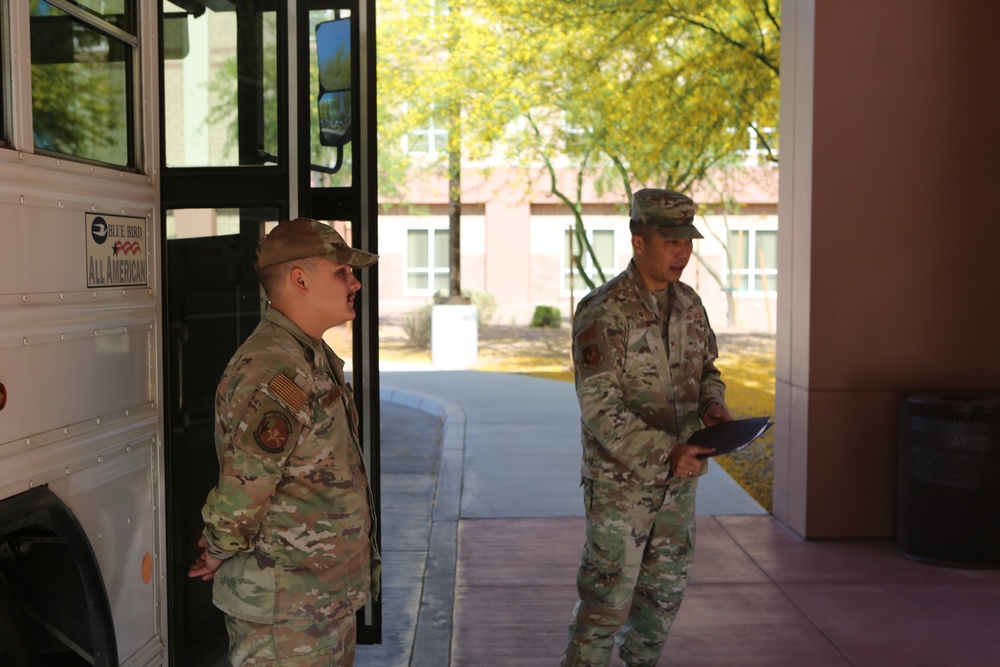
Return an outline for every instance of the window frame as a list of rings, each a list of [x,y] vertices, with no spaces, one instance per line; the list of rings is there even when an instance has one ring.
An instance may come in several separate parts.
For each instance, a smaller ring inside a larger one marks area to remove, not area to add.
[[[762,269],[758,266],[757,245],[757,234],[761,232],[778,234],[778,228],[776,223],[766,223],[758,225],[738,224],[727,229],[727,245],[731,235],[743,232],[747,234],[747,248],[748,266],[744,268],[732,268],[727,264],[725,271],[731,293],[738,298],[757,298],[768,297],[772,298],[777,296],[777,266]],[[765,276],[768,283],[768,290],[756,289],[757,276]],[[736,249],[726,245],[735,264],[739,265],[739,258],[735,256]],[[734,283],[734,276],[738,276],[743,288],[737,287]]]
[[[434,159],[447,153],[448,127],[437,124],[436,120],[437,114],[430,113],[426,126],[407,131],[401,138],[402,149],[404,154],[414,158],[423,159]],[[426,141],[428,150],[415,150],[411,145],[415,139]],[[404,105],[404,114],[408,109],[408,105]]]
[[[0,0],[0,148],[9,149],[14,148],[11,123],[14,113],[12,106],[12,95],[14,72],[11,63],[12,59],[10,55],[14,50],[11,43],[10,14],[6,0]]]
[[[403,266],[403,295],[408,296],[433,296],[440,291],[435,286],[437,276],[441,275],[450,278],[450,256],[446,258],[447,266],[443,268],[435,266],[435,233],[444,231],[446,235],[450,232],[447,218],[442,219],[428,219],[425,223],[417,224],[408,224],[405,229],[406,237]],[[410,257],[409,238],[410,232],[419,232],[422,231],[427,232],[428,256],[427,266],[420,268],[410,267]],[[409,277],[415,274],[422,274],[427,277],[429,288],[413,288],[409,286]]]
[[[613,222],[595,222],[584,220],[584,226],[589,242],[593,244],[594,231],[609,232],[612,238],[612,267],[601,267],[607,280],[609,280],[621,271],[618,265],[620,252],[618,247],[619,231]],[[568,277],[574,269],[570,264],[568,243],[561,243],[560,258],[560,296],[565,297],[573,296],[578,297],[584,296],[592,290],[586,283],[581,280],[579,285],[574,284],[572,292],[567,285]],[[597,286],[599,277],[594,266],[587,266],[588,274]],[[567,234],[575,230],[564,228],[562,238],[565,242]],[[587,264],[591,261],[588,254],[586,258]],[[574,242],[577,238],[573,236]]]
[[[18,74],[25,76],[27,92],[31,93],[25,101],[27,117],[22,121],[23,129],[22,141],[14,142],[20,150],[28,150],[37,155],[69,160],[75,162],[142,174],[145,157],[143,135],[145,129],[142,112],[143,108],[142,46],[138,27],[143,17],[139,15],[143,8],[137,6],[132,8],[132,25],[127,30],[115,25],[90,9],[67,0],[43,0],[48,4],[66,14],[73,20],[98,33],[107,39],[118,43],[129,53],[123,60],[125,79],[126,130],[125,135],[125,164],[119,164],[85,156],[39,147],[35,143],[33,97],[33,84],[31,74],[31,65],[27,62]],[[21,15],[26,22],[26,31],[22,36],[26,50],[31,53],[30,27],[31,15],[26,2]]]

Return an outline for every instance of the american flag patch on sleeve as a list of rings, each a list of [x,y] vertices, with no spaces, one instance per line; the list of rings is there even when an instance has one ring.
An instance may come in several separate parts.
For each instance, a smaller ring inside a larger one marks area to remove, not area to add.
[[[301,411],[306,401],[306,394],[293,383],[289,378],[282,374],[277,374],[268,385],[269,389],[274,396],[286,403],[287,407],[297,413]]]

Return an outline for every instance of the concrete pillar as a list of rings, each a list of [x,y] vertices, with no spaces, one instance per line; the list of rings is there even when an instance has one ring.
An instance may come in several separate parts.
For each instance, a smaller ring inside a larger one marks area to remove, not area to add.
[[[1000,383],[1000,308],[990,270],[1000,262],[1000,204],[995,194],[1000,177],[1000,105],[995,87],[997,61],[993,33],[1000,17],[1000,4],[973,0],[908,0],[906,4],[860,0],[787,0],[783,3],[779,271],[774,515],[806,537],[889,537],[895,534],[898,405],[904,393],[921,390],[996,388]]]

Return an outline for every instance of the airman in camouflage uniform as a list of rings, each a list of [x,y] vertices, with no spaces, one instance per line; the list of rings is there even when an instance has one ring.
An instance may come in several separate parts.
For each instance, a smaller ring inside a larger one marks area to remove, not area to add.
[[[693,224],[695,205],[687,196],[667,190],[645,189],[634,193],[631,220],[633,259],[626,270],[581,300],[573,321],[573,346],[577,392],[580,405],[583,453],[582,472],[587,522],[586,541],[577,578],[579,601],[573,613],[562,667],[605,666],[610,663],[613,643],[618,643],[620,656],[628,667],[655,666],[683,597],[694,548],[694,507],[698,476],[707,471],[707,463],[699,457],[713,450],[684,443],[700,427],[731,419],[724,401],[725,387],[714,364],[717,355],[716,340],[698,294],[678,280],[692,253],[692,239],[702,237]]]
[[[355,612],[378,592],[380,560],[374,541],[371,495],[356,429],[358,418],[350,385],[344,380],[344,362],[320,338],[325,330],[353,318],[353,297],[360,286],[351,269],[373,265],[378,256],[348,247],[336,230],[313,220],[299,219],[281,223],[261,241],[255,266],[271,303],[263,321],[235,354],[222,376],[216,397],[216,443],[220,464],[220,479],[203,506],[205,551],[188,574],[214,580],[213,602],[226,614],[231,664],[306,667],[336,667],[353,663],[355,640]]]

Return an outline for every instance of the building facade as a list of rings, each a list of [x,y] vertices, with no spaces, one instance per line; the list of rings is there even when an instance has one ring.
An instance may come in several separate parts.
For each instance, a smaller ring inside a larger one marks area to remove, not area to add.
[[[510,170],[492,170],[488,176],[474,170],[463,174],[462,213],[460,234],[462,291],[487,293],[497,304],[494,322],[527,324],[538,306],[554,306],[568,319],[577,302],[591,290],[579,272],[571,269],[580,250],[571,233],[576,220],[571,211],[540,182],[525,187],[523,175]],[[694,253],[683,278],[702,295],[715,329],[773,333],[777,293],[777,168],[746,166],[723,190],[705,187],[690,193],[701,206],[696,224],[706,238],[694,241]],[[442,179],[416,177],[403,204],[382,202],[379,220],[379,286],[381,318],[398,318],[433,301],[436,294],[447,296],[449,283],[449,226],[446,201],[447,183]],[[598,195],[591,184],[582,197],[582,220],[597,262],[584,253],[584,271],[596,285],[625,269],[632,255],[626,199]],[[736,204],[722,205],[723,196]]]

